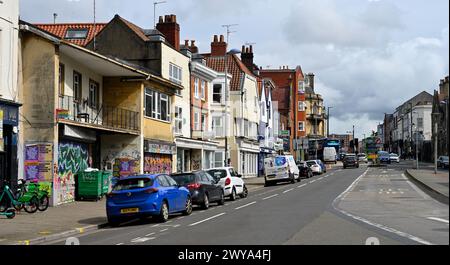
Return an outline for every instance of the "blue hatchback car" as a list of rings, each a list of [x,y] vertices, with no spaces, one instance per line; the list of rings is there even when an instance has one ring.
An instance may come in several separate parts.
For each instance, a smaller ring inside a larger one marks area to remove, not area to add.
[[[378,155],[378,160],[379,158],[380,163],[385,163],[390,164],[391,162],[390,158],[390,154],[388,152],[384,151],[379,151],[377,155]]]
[[[145,218],[151,216],[157,217],[160,222],[166,222],[169,218],[169,214],[180,212],[189,216],[192,212],[192,202],[189,190],[184,187],[178,185],[176,181],[166,174],[157,174],[155,175],[143,175],[126,177],[119,180],[114,186],[111,192],[107,196],[106,209],[108,221],[112,226],[116,226],[125,220],[135,218]]]

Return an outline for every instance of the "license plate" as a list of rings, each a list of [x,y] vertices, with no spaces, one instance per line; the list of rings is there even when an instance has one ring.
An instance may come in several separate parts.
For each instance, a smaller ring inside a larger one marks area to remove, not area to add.
[[[268,175],[268,178],[275,178],[277,176],[275,175]]]
[[[129,208],[125,209],[121,209],[121,214],[137,213],[139,212],[139,208]]]

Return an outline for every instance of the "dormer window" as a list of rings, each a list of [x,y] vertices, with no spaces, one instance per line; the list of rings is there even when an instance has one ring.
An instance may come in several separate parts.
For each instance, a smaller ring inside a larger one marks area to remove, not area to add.
[[[87,28],[69,28],[66,32],[65,39],[86,39],[89,31]]]

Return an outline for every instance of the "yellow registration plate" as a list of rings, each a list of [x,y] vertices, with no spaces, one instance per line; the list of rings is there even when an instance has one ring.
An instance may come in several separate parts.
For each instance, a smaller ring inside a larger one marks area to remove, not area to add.
[[[139,212],[139,208],[127,208],[125,209],[121,209],[121,214],[139,213],[137,212]]]

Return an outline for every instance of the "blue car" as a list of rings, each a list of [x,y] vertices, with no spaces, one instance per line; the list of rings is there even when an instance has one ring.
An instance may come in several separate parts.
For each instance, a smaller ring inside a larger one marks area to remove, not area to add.
[[[378,158],[380,162],[381,163],[385,163],[389,164],[391,163],[390,154],[388,152],[384,151],[379,151],[378,154]]]
[[[321,167],[323,173],[326,173],[327,172],[326,165],[320,160],[316,160],[317,162]]]
[[[169,214],[180,212],[189,216],[192,212],[192,202],[189,190],[184,187],[178,185],[176,181],[166,174],[157,174],[155,175],[147,175],[133,176],[120,179],[114,186],[112,190],[107,196],[106,209],[108,221],[110,225],[115,226],[119,225],[123,221],[135,218],[146,218],[150,216],[156,216],[160,222],[166,222],[169,218]]]

